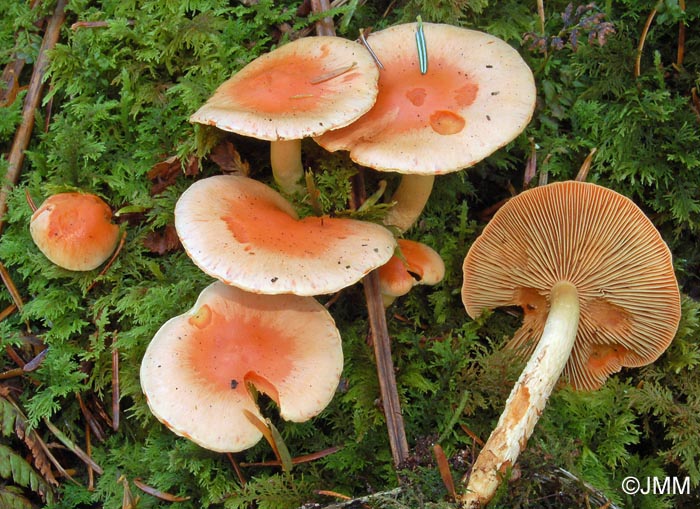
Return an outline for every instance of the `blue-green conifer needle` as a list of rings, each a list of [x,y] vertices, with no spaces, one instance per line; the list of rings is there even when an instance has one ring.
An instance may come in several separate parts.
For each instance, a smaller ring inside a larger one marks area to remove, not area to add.
[[[421,74],[426,74],[428,69],[428,62],[427,47],[424,33],[422,20],[421,15],[417,16],[417,21],[418,27],[415,35],[416,39],[419,61],[419,66]]]

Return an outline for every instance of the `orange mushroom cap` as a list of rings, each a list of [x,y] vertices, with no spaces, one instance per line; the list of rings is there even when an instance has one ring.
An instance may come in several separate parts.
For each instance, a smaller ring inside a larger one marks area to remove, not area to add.
[[[297,39],[261,56],[250,63],[221,85],[207,102],[191,116],[190,121],[211,125],[223,130],[270,141],[299,139],[320,134],[328,130],[347,125],[370,109],[376,99],[378,70],[370,55],[361,44],[338,37],[320,36]]]
[[[464,263],[463,301],[469,315],[476,318],[483,310],[506,306],[520,306],[524,312],[523,324],[509,344],[529,357],[540,337],[548,314],[550,288],[559,281],[568,281],[576,287],[580,302],[580,316],[577,335],[571,356],[563,372],[575,389],[595,389],[601,386],[609,375],[625,367],[641,366],[655,361],[672,341],[680,321],[680,296],[669,249],[652,223],[631,200],[611,190],[594,184],[573,181],[552,184],[526,191],[508,201],[496,214],[469,250]]]
[[[420,284],[431,285],[437,284],[443,279],[445,272],[444,262],[437,252],[425,244],[407,239],[398,239],[397,243],[401,255],[395,255],[385,264],[378,268],[380,291],[387,301],[406,294],[415,286]]]
[[[317,295],[335,292],[358,281],[369,272],[387,262],[394,252],[396,241],[389,230],[378,224],[349,219],[326,217],[308,217],[299,219],[291,204],[278,193],[261,182],[241,176],[221,175],[199,180],[183,193],[175,206],[175,226],[184,248],[192,260],[206,273],[228,284],[257,293],[278,294]]]
[[[534,78],[530,69],[515,49],[500,39],[485,33],[442,24],[423,23],[428,57],[428,72],[421,75],[415,41],[416,22],[388,28],[371,34],[366,40],[384,66],[379,75],[379,92],[375,105],[369,112],[347,127],[331,131],[314,139],[328,151],[349,150],[353,161],[376,169],[411,174],[438,174],[456,171],[471,166],[514,139],[525,127],[533,114],[536,96]]]
[[[262,420],[260,412],[247,387],[248,382],[277,402],[282,418],[296,422],[306,421],[323,410],[331,400],[336,390],[343,365],[341,338],[332,318],[325,308],[312,298],[289,295],[257,295],[216,282],[202,292],[191,310],[166,322],[156,334],[148,346],[141,365],[140,376],[142,388],[152,413],[171,430],[208,449],[221,452],[235,452],[251,447],[262,437],[261,432],[245,415],[244,409]]]
[[[111,222],[112,212],[109,206],[100,198],[92,194],[70,192],[57,194],[50,197],[33,213],[30,223],[30,233],[35,243],[40,250],[50,261],[59,266],[74,271],[87,271],[95,269],[109,258],[116,248],[119,238],[119,227]]]

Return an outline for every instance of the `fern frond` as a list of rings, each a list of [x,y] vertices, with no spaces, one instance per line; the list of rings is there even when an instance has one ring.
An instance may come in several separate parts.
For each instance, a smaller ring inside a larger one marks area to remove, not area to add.
[[[33,504],[26,498],[22,495],[20,490],[12,486],[0,486],[0,507],[7,509],[33,509]]]
[[[15,430],[15,424],[19,414],[17,410],[11,402],[3,397],[0,397],[0,433],[6,437],[10,436]]]
[[[48,501],[54,498],[51,488],[26,460],[16,453],[8,446],[0,444],[0,476],[10,480],[16,485],[27,488],[38,494],[44,499]]]

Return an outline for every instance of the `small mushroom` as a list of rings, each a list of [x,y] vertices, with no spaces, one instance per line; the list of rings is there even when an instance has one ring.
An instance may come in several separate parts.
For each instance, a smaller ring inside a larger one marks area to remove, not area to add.
[[[388,262],[377,269],[379,277],[379,285],[385,307],[389,307],[397,297],[405,295],[416,285],[435,285],[443,279],[445,272],[445,266],[443,260],[437,252],[425,244],[407,239],[398,239],[399,254],[393,256]]]
[[[248,383],[274,400],[283,419],[295,422],[303,422],[318,414],[327,406],[336,391],[343,365],[341,338],[330,315],[325,308],[311,297],[256,295],[215,281],[202,292],[191,310],[166,322],[156,334],[148,346],[141,364],[140,375],[141,385],[152,413],[172,431],[210,450],[222,452],[237,452],[253,446],[262,436],[260,430],[246,418],[246,410],[262,420],[259,409],[248,388]]]
[[[328,151],[348,150],[351,158],[359,164],[382,171],[392,171],[404,174],[401,183],[392,199],[397,202],[385,222],[405,232],[420,214],[430,195],[435,175],[456,171],[472,166],[515,138],[529,122],[535,107],[536,92],[533,74],[517,51],[501,39],[485,33],[443,24],[425,23],[409,23],[391,27],[371,34],[366,40],[384,67],[379,71],[379,93],[375,104],[370,111],[346,127],[328,132],[314,139]],[[427,69],[421,69],[415,35],[421,25],[427,48]]]
[[[109,206],[98,196],[85,193],[70,192],[52,195],[33,213],[30,223],[30,235],[41,252],[53,263],[63,268],[74,271],[87,271],[95,269],[108,259],[117,246],[119,238],[119,227],[111,222],[112,212]]]
[[[655,361],[672,341],[680,320],[680,296],[669,250],[653,224],[631,200],[613,191],[594,184],[573,181],[552,184],[526,191],[508,201],[496,214],[471,247],[464,262],[463,302],[469,315],[476,318],[485,310],[505,306],[521,306],[525,319],[508,346],[530,357],[511,393],[498,423],[473,466],[465,493],[460,500],[460,508],[480,508],[491,499],[499,483],[500,472],[514,463],[528,440],[554,386],[562,374],[575,389],[591,390],[600,387],[608,376],[624,367],[641,366]]]
[[[271,164],[274,178],[282,190],[290,193],[300,190],[299,181],[303,175],[301,159],[301,138],[321,135],[328,130],[346,126],[369,110],[376,100],[378,72],[374,61],[361,44],[338,37],[319,36],[302,38],[286,44],[254,60],[221,85],[207,102],[191,116],[190,121],[215,126],[220,129],[260,139],[271,141]]]
[[[335,292],[358,281],[369,272],[387,262],[394,252],[396,242],[390,231],[381,225],[356,220],[323,216],[299,219],[292,205],[273,189],[258,181],[241,176],[219,175],[197,181],[180,196],[175,208],[175,227],[186,252],[198,267],[206,273],[228,284],[256,293],[276,294],[319,295]]]

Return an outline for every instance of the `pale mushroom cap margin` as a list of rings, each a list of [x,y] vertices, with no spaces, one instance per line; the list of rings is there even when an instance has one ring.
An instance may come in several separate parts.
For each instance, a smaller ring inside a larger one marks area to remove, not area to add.
[[[346,126],[369,110],[376,100],[378,72],[375,62],[363,46],[356,42],[337,37],[319,36],[297,39],[253,60],[220,86],[206,103],[190,117],[190,121],[215,126],[220,129],[268,141],[289,140],[319,135],[328,130]]]
[[[499,38],[482,32],[441,24],[423,23],[428,55],[428,72],[424,75],[420,74],[415,35],[417,23],[409,23],[395,26],[370,34],[368,42],[384,66],[379,75],[379,93],[375,106],[357,121],[347,127],[329,132],[314,139],[328,151],[349,150],[351,158],[359,164],[382,170],[418,174],[438,174],[456,171],[473,165],[516,138],[529,122],[534,111],[536,96],[534,77],[529,67],[515,49]]]
[[[637,367],[655,361],[672,341],[680,321],[680,295],[673,268],[670,251],[653,224],[631,200],[609,189],[593,184],[572,181],[552,184],[526,191],[508,201],[495,215],[471,247],[464,261],[463,301],[470,317],[478,317],[484,310],[505,306],[520,306],[524,312],[523,324],[509,344],[529,356],[540,336],[547,316],[549,290],[558,280],[568,280],[578,289],[581,313],[576,343],[563,374],[576,389],[594,389],[600,387],[608,376],[624,367]]]
[[[175,227],[187,254],[202,271],[226,283],[254,293],[312,295],[329,294],[356,283],[369,272],[387,262],[394,252],[396,241],[389,230],[379,224],[343,218],[323,217],[298,218],[291,204],[270,187],[253,179],[230,175],[220,175],[198,180],[180,196],[175,208]]]
[[[150,342],[142,361],[140,373],[141,384],[152,413],[171,430],[208,449],[221,452],[235,452],[251,447],[262,437],[261,433],[244,414],[246,410],[263,419],[245,385],[249,381],[256,385],[256,377],[266,380],[275,387],[281,418],[297,422],[305,421],[321,412],[332,399],[337,388],[343,365],[342,343],[332,317],[323,306],[312,298],[291,295],[275,296],[251,294],[216,281],[204,290],[193,307],[189,311],[166,322]],[[215,325],[223,326],[219,331],[212,330]]]

